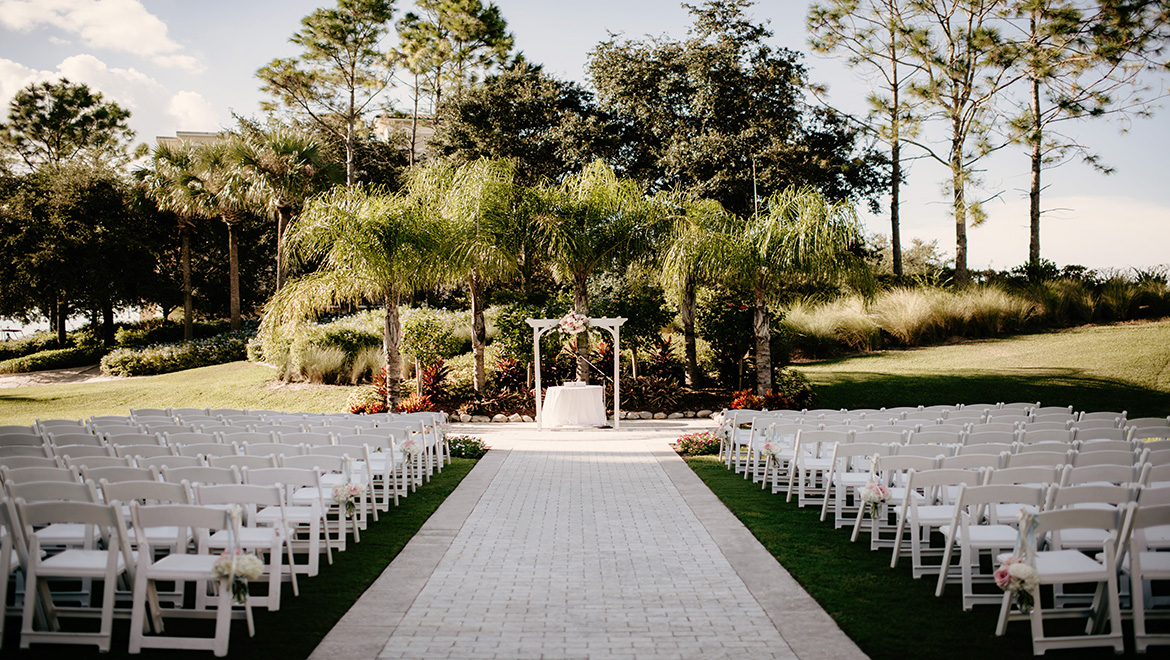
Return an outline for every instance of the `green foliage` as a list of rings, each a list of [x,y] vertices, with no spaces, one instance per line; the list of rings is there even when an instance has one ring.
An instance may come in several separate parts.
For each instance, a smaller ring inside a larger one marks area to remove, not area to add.
[[[346,412],[353,414],[372,414],[386,412],[387,408],[383,397],[376,387],[368,385],[354,387],[345,403]]]
[[[431,365],[437,361],[457,354],[463,347],[463,343],[455,336],[458,317],[450,312],[423,307],[410,310],[403,314],[403,352],[412,357],[423,365]]]
[[[322,383],[355,383],[371,378],[382,365],[380,348],[382,343],[380,321],[372,312],[363,312],[352,316],[343,317],[325,324],[300,326],[288,342],[286,362],[281,365],[286,376]],[[269,356],[267,349],[264,356],[272,362],[277,356]]]
[[[231,331],[213,337],[172,344],[156,345],[139,349],[119,348],[112,351],[101,360],[101,367],[104,374],[117,376],[140,376],[166,373],[242,360],[246,358],[246,346],[251,335],[249,331]]]
[[[476,436],[458,435],[447,435],[446,440],[450,449],[452,457],[472,459],[478,459],[485,455],[491,448],[487,445],[482,438]]]
[[[171,343],[183,341],[184,328],[182,323],[168,320],[153,320],[119,327],[115,335],[115,342],[118,348],[142,348],[155,344]],[[227,321],[199,321],[192,324],[195,338],[208,338],[229,331],[229,325]]]
[[[533,330],[525,320],[529,318],[560,318],[569,310],[569,304],[561,299],[544,305],[512,303],[499,307],[496,319],[497,334],[495,341],[501,346],[503,354],[513,356],[523,364],[532,364],[534,360],[533,349]],[[546,350],[545,344],[551,343],[547,341],[542,341],[542,348]]]
[[[802,373],[794,369],[786,368],[780,370],[775,379],[775,388],[760,396],[752,390],[743,390],[735,392],[729,407],[733,409],[764,409],[771,410],[794,409],[798,410],[813,407],[816,402],[816,395],[810,382]]]
[[[8,360],[52,349],[58,347],[55,333],[49,332],[38,332],[29,336],[14,340],[0,342],[0,360]]]
[[[623,408],[667,412],[674,412],[680,399],[682,393],[677,381],[661,376],[640,376],[623,380],[621,389]]]
[[[76,84],[64,79],[30,84],[18,91],[9,103],[8,122],[0,125],[0,147],[15,153],[31,171],[46,165],[56,165],[74,160],[109,161],[126,156],[126,149],[134,134],[127,124],[131,113],[111,101],[105,101],[101,93],[92,91],[85,83]]]
[[[101,359],[106,349],[96,348],[91,346],[46,350],[16,358],[0,361],[0,373],[20,373],[58,369],[90,365]]]
[[[681,435],[673,445],[677,453],[684,456],[715,455],[719,452],[720,438],[711,430]]]

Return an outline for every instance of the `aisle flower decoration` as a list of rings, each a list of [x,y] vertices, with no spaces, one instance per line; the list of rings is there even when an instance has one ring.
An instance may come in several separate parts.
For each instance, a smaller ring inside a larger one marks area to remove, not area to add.
[[[332,496],[335,503],[344,507],[347,516],[352,516],[355,511],[355,503],[362,491],[362,487],[358,484],[347,480],[335,484],[332,489]]]
[[[560,332],[564,334],[575,335],[586,331],[589,325],[589,318],[575,311],[570,311],[559,320],[559,326]]]
[[[401,446],[403,451],[409,456],[413,458],[417,457],[423,452],[423,447],[421,443],[413,439],[406,439]]]
[[[249,595],[249,580],[259,579],[263,573],[264,563],[254,554],[246,553],[241,550],[236,550],[232,552],[228,551],[223,552],[213,565],[213,576],[218,577],[224,577],[228,578],[233,599],[239,603],[244,603]]]
[[[769,442],[763,445],[762,449],[764,454],[772,460],[776,462],[780,462],[782,458],[782,452],[784,451],[785,447],[779,443]]]
[[[890,496],[890,491],[888,487],[882,484],[870,481],[861,491],[861,500],[869,505],[871,517],[876,517],[878,512],[878,507],[888,501]]]
[[[994,578],[996,585],[1006,592],[1011,592],[1015,594],[1015,602],[1020,611],[1024,613],[1029,613],[1034,603],[1032,591],[1039,583],[1038,573],[1035,568],[1018,557],[1013,555],[1004,559],[1003,563],[994,571]]]

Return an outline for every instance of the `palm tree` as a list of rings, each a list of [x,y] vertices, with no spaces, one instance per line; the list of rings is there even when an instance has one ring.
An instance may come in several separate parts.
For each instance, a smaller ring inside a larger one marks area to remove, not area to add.
[[[176,146],[159,145],[153,153],[152,167],[138,170],[135,175],[143,182],[147,194],[155,203],[160,210],[171,212],[175,215],[181,242],[180,258],[184,299],[184,339],[193,340],[193,304],[191,274],[190,231],[195,218],[204,217],[205,208],[199,199],[200,183],[195,173],[195,160],[194,147],[183,144]]]
[[[283,245],[284,235],[291,220],[302,208],[307,198],[331,184],[340,182],[341,173],[335,163],[330,160],[317,140],[303,132],[288,127],[280,127],[267,131],[255,131],[232,143],[239,163],[252,186],[249,192],[259,205],[274,216],[277,222],[276,279],[276,291],[282,289],[287,275]]]
[[[423,168],[416,170],[408,185],[409,193],[445,223],[445,257],[443,261],[451,278],[466,282],[472,315],[472,342],[475,359],[474,389],[482,391],[486,382],[484,351],[486,343],[486,327],[484,315],[486,289],[517,273],[520,256],[514,248],[516,232],[526,230],[517,213],[518,187],[514,184],[515,166],[511,161],[480,159],[457,168],[445,161],[435,161]]]
[[[754,331],[756,346],[757,392],[764,396],[772,387],[769,302],[779,297],[786,285],[802,279],[834,277],[858,267],[860,263],[851,250],[861,242],[861,230],[853,207],[845,203],[830,202],[812,189],[790,187],[767,200],[764,213],[757,213],[745,221],[729,216],[717,226],[702,231],[699,248],[707,255],[701,262],[701,274],[737,290],[751,291],[754,297]]]
[[[229,243],[230,321],[232,330],[239,330],[241,323],[241,302],[239,282],[239,252],[238,237],[233,230],[235,225],[244,220],[249,209],[248,182],[243,173],[234,142],[235,137],[199,145],[194,150],[194,172],[198,181],[198,193],[195,197],[207,211],[208,216],[218,215],[227,226]]]
[[[695,323],[698,287],[703,283],[704,264],[709,258],[705,244],[706,231],[728,223],[728,214],[720,203],[714,200],[687,198],[671,194],[666,202],[675,210],[671,217],[669,244],[663,256],[659,273],[662,286],[676,298],[679,309],[679,316],[683,326],[686,379],[688,385],[694,387],[700,384],[701,376],[698,368]]]
[[[385,308],[383,343],[387,366],[386,382],[390,407],[395,408],[401,399],[402,365],[399,307],[401,296],[419,286],[433,282],[436,276],[432,258],[435,246],[434,229],[430,219],[414,200],[377,189],[356,186],[334,188],[310,200],[301,214],[291,224],[286,235],[285,248],[290,259],[320,264],[315,272],[289,282],[271,299],[261,327],[262,335],[271,336],[280,334],[282,328],[337,305],[374,301],[381,302]]]
[[[541,203],[538,220],[554,275],[559,281],[571,283],[574,299],[574,311],[589,317],[588,279],[591,275],[622,257],[629,259],[643,253],[654,243],[664,211],[662,205],[644,195],[642,189],[632,180],[618,178],[613,169],[598,159],[579,173],[570,175],[557,187],[544,186],[540,189]],[[587,334],[581,333],[577,348],[577,379],[587,381],[589,374]]]

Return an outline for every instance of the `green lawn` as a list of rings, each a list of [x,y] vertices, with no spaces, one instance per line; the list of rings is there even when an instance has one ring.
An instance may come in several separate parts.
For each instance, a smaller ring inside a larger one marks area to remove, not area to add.
[[[30,424],[36,419],[63,418],[82,419],[94,415],[127,415],[131,408],[173,407],[270,409],[306,412],[343,412],[345,402],[351,388],[339,386],[303,385],[284,385],[274,380],[274,369],[245,361],[161,375],[68,385],[47,385],[0,389],[0,424]]]
[[[294,597],[286,584],[279,612],[255,609],[256,637],[249,638],[243,620],[234,622],[228,657],[251,660],[300,660],[307,657],[341,617],[398,554],[423,524],[475,465],[475,460],[457,458],[429,481],[362,532],[360,544],[350,544],[345,552],[335,554],[332,566],[322,560],[320,574],[311,578],[299,577],[300,596]],[[128,620],[116,621],[110,654],[98,654],[96,647],[35,645],[28,651],[17,651],[20,620],[12,616],[8,621],[2,657],[6,660],[27,660],[68,657],[72,660],[128,660],[132,658],[167,660],[213,657],[207,652],[148,650],[137,656],[128,654]],[[184,625],[182,621],[167,621],[168,628]]]
[[[942,598],[934,597],[935,576],[914,580],[911,575],[909,557],[903,558],[896,569],[889,568],[890,550],[870,551],[867,536],[861,536],[857,543],[849,543],[850,529],[833,529],[831,516],[824,522],[819,521],[819,508],[800,508],[780,494],[774,495],[729,470],[713,456],[687,458],[692,469],[827,612],[859,647],[874,660],[1021,660],[1033,658],[1030,633],[1027,622],[1012,622],[1005,637],[994,636],[999,606],[981,606],[966,612],[961,609],[961,586],[952,583]],[[1106,648],[1047,653],[1044,658],[1073,658],[1080,659],[1118,657]],[[1130,652],[1126,657],[1139,657]]]
[[[1127,410],[1130,417],[1170,415],[1170,321],[1104,326],[1087,326],[1064,331],[969,342],[937,347],[880,353],[807,364],[798,366],[814,383],[823,406],[853,408],[965,402],[1040,401],[1046,405],[1073,405],[1079,410]]]

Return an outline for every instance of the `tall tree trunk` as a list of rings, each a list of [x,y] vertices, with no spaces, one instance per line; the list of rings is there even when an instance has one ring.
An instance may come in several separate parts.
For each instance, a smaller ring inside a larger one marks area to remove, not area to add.
[[[477,272],[473,271],[468,280],[469,296],[471,307],[471,337],[475,362],[474,389],[478,392],[484,391],[486,383],[485,354],[486,338],[486,326],[484,316],[483,284]]]
[[[590,343],[588,331],[580,333],[576,336],[577,344],[576,350],[577,354],[577,363],[576,376],[578,381],[589,382],[590,371],[588,360],[588,355]],[[574,276],[574,308],[576,312],[589,318],[589,303],[587,285],[588,276],[584,274],[579,274]]]
[[[892,103],[890,116],[891,138],[891,202],[890,206],[892,266],[894,275],[899,278],[904,275],[900,234],[900,182],[901,176],[900,153],[900,87],[898,63],[898,56],[896,52],[897,37],[895,24],[892,19],[889,23],[889,36],[891,71],[891,85]],[[891,4],[888,8],[892,15],[896,9]]]
[[[1041,212],[1040,205],[1041,195],[1042,133],[1040,101],[1040,86],[1038,80],[1032,79],[1031,85],[1032,125],[1031,148],[1031,177],[1029,195],[1030,240],[1029,251],[1029,264],[1034,277],[1039,275],[1040,255],[1040,228]]]
[[[950,164],[952,177],[953,211],[956,234],[956,254],[955,259],[956,281],[961,284],[969,283],[969,274],[967,266],[967,243],[966,208],[964,195],[965,185],[965,176],[962,149],[963,142],[961,137],[960,120],[956,118],[953,122],[953,132],[951,150],[951,160]]]
[[[112,347],[115,343],[114,310],[113,302],[112,298],[105,298],[102,303],[102,336],[103,344],[108,347]]]
[[[65,348],[67,340],[67,332],[66,325],[68,314],[68,308],[67,303],[59,300],[56,307],[56,315],[55,320],[56,324],[57,342],[59,348]]]
[[[414,168],[417,140],[418,114],[418,104],[420,91],[419,84],[419,73],[414,74],[412,118],[410,140],[410,147],[408,164],[410,168]]]
[[[287,275],[286,270],[286,259],[284,247],[284,240],[287,229],[291,219],[291,207],[287,205],[282,204],[277,206],[276,211],[277,215],[276,260],[276,291],[279,292],[285,284]]]
[[[345,141],[346,161],[346,186],[353,186],[356,178],[355,173],[356,170],[354,154],[356,146],[355,133],[356,116],[355,115],[355,93],[353,89],[350,89],[349,96],[349,113],[346,119],[347,121]]]
[[[234,220],[229,220],[228,215],[224,215],[224,220],[228,227],[229,251],[230,322],[230,329],[239,330],[241,326],[241,300],[239,284],[239,269],[238,238],[234,228]]]
[[[388,408],[392,411],[396,411],[401,398],[401,391],[403,364],[401,351],[402,333],[399,311],[400,294],[396,291],[388,291],[384,296],[384,306],[385,304],[383,347],[386,359],[386,380],[387,402]]]
[[[190,342],[193,338],[193,304],[191,270],[190,239],[189,226],[185,223],[180,227],[181,241],[181,264],[183,283],[184,305],[184,339]]]
[[[772,375],[770,347],[770,324],[765,291],[762,286],[757,286],[755,293],[754,330],[756,344],[757,394],[762,396],[768,393],[772,388]]]
[[[689,280],[684,289],[680,305],[680,317],[683,326],[684,338],[685,370],[686,368],[685,381],[689,387],[698,387],[701,379],[697,363],[697,347],[695,326],[696,300],[696,293],[694,283]]]

